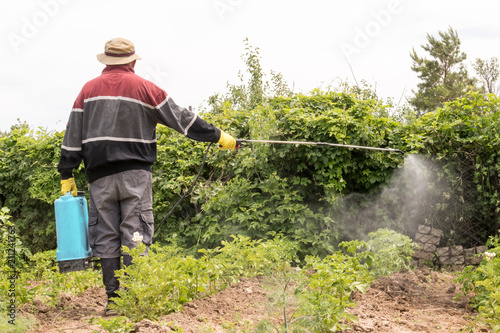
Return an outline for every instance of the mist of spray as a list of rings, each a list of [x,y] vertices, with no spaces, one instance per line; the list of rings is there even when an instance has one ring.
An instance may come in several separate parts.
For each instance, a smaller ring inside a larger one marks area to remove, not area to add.
[[[368,233],[375,231],[380,228],[387,228],[404,234],[413,238],[419,224],[424,224],[428,208],[428,200],[430,199],[436,176],[431,163],[422,156],[414,155],[408,155],[402,168],[394,170],[389,182],[378,193],[368,194],[353,193],[339,199],[333,218],[341,229],[345,239],[365,239]]]

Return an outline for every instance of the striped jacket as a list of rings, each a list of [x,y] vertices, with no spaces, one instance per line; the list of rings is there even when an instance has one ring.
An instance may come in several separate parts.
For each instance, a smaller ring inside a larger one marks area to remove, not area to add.
[[[92,182],[102,177],[127,170],[138,169],[151,170],[151,166],[156,160],[156,124],[163,124],[194,140],[217,143],[220,137],[220,130],[188,110],[180,107],[168,96],[166,92],[151,82],[136,75],[133,68],[127,65],[106,66],[100,76],[86,83],[74,103],[62,142],[61,156],[58,168],[62,179],[72,178],[72,169],[78,168],[83,158],[88,181]]]

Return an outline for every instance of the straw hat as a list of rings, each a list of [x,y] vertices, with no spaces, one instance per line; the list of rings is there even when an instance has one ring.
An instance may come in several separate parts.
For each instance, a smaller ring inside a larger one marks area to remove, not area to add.
[[[108,41],[105,45],[105,52],[103,53],[97,54],[98,61],[106,65],[117,65],[126,64],[131,62],[137,59],[142,61],[142,58],[135,53],[135,49],[134,44],[130,41],[124,38],[115,38]]]

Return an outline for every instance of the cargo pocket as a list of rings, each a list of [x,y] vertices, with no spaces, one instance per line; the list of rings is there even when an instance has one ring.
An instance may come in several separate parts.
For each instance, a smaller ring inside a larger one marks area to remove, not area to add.
[[[89,243],[91,248],[94,249],[96,241],[97,235],[97,230],[98,214],[97,212],[93,213],[94,212],[89,212],[89,226],[88,224],[89,232]]]
[[[151,211],[144,211],[140,213],[142,226],[143,243],[148,246],[151,245],[154,231],[154,221],[153,212]]]

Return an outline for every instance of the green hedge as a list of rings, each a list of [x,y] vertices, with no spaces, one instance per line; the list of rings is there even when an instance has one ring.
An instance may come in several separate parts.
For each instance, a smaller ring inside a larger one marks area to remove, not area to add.
[[[396,212],[403,199],[396,196],[384,198],[394,210],[379,209],[355,230],[344,222],[346,217],[360,220],[359,207],[370,204],[371,196],[391,185],[392,173],[403,166],[404,158],[398,153],[316,146],[248,144],[233,152],[211,149],[202,177],[192,193],[178,208],[156,236],[158,242],[168,242],[175,239],[180,246],[197,248],[214,246],[235,233],[256,239],[269,239],[280,233],[300,243],[304,253],[319,254],[331,253],[340,240],[359,238],[381,227],[390,227],[399,232],[410,233],[404,226],[404,212]],[[351,93],[314,91],[307,95],[298,94],[288,97],[269,98],[252,110],[237,109],[225,100],[214,101],[212,110],[202,113],[202,117],[238,138],[317,141],[366,146],[389,147],[421,154],[431,161],[440,161],[437,183],[456,190],[458,176],[464,165],[473,168],[472,182],[475,195],[475,205],[460,208],[460,214],[480,216],[485,240],[498,226],[499,202],[498,197],[499,143],[498,100],[497,96],[472,94],[409,123],[402,123],[384,116],[388,107],[376,99]],[[0,205],[8,207],[22,241],[34,252],[56,248],[53,202],[59,195],[60,183],[56,168],[63,133],[31,129],[23,124],[0,136]],[[191,141],[163,126],[158,126],[158,158],[153,171],[154,210],[157,220],[161,219],[191,184],[200,166],[207,144]],[[439,209],[441,216],[448,214],[450,227],[455,222],[458,206],[448,205],[448,210],[436,205],[435,198],[426,209],[429,216]],[[356,205],[345,207],[339,199],[354,194],[367,195]],[[79,189],[87,189],[82,166],[75,174]]]

